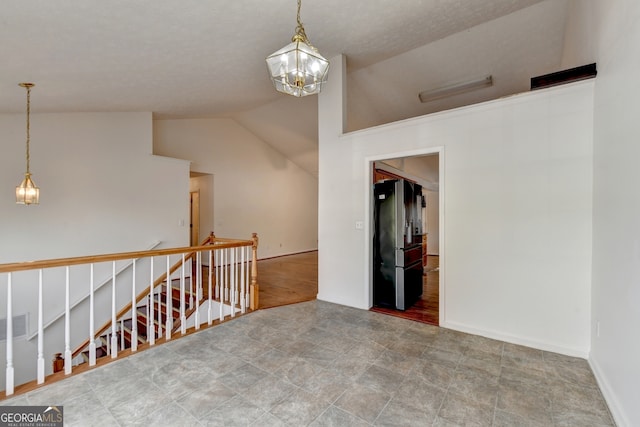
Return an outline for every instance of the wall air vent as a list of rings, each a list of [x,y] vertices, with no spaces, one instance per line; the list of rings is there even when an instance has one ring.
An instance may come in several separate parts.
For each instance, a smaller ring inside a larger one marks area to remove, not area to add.
[[[596,63],[586,65],[531,78],[531,90],[535,90],[587,79],[594,78],[597,74]]]
[[[23,338],[27,336],[27,314],[23,314],[21,315],[13,316],[13,324],[12,322],[13,330],[13,338]],[[7,337],[7,318],[0,318],[0,342],[5,342]]]

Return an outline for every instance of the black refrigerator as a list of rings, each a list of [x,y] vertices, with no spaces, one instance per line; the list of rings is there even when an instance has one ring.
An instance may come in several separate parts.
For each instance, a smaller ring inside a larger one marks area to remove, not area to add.
[[[375,306],[405,310],[415,303],[422,294],[423,286],[422,247],[422,190],[420,185],[401,179],[396,180],[385,180],[374,185],[374,199],[373,270],[373,297]]]

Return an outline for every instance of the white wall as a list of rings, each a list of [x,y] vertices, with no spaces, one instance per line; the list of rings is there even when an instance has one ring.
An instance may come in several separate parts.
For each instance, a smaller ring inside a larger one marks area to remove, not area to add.
[[[640,342],[638,331],[640,323],[640,192],[637,187],[640,182],[640,121],[638,117],[640,54],[640,3],[636,0],[620,0],[603,2],[573,1],[571,15],[573,19],[567,29],[565,52],[567,66],[574,66],[597,61],[598,75],[596,81],[594,103],[594,168],[592,320],[591,326],[592,344],[590,360],[618,426],[640,426],[640,363]]]
[[[0,115],[0,142],[2,153],[0,162],[0,263],[98,254],[149,249],[151,243],[160,242],[160,247],[173,247],[189,245],[188,227],[179,227],[179,220],[184,219],[188,225],[189,205],[189,164],[185,161],[152,156],[152,119],[150,113],[69,113],[65,114],[33,114],[31,118],[31,168],[34,180],[41,190],[40,204],[36,206],[15,205],[15,188],[24,175],[24,115]],[[15,274],[13,286],[14,315],[29,313],[30,333],[37,327],[37,274]],[[64,276],[60,269],[46,269],[45,274],[45,323],[64,310]],[[15,342],[16,384],[31,379],[30,374],[35,371],[35,340]],[[45,355],[47,370],[53,354],[64,350],[62,330],[63,322],[59,321],[45,332]],[[76,301],[88,293],[88,274],[74,267],[71,274],[71,302]],[[72,331],[83,331],[74,336],[72,346],[88,336],[85,310],[74,310]],[[110,306],[110,290],[96,296],[98,310],[96,324],[102,324]],[[2,274],[0,280],[0,318],[6,316],[7,276]],[[131,296],[130,284],[118,297],[123,300]],[[97,277],[107,277],[106,271],[97,266]],[[0,347],[0,359],[4,367],[4,342]],[[0,388],[4,387],[4,370],[0,369]]]
[[[444,232],[440,237],[443,326],[569,354],[587,356],[589,349],[591,255],[592,107],[593,81],[531,93],[340,136],[342,117],[338,115],[343,101],[342,81],[333,77],[319,98],[320,146],[319,219],[319,299],[366,309],[370,307],[369,254],[369,162],[373,160],[422,154],[442,146],[444,180],[441,184]],[[354,228],[356,220],[366,220],[365,232]],[[335,71],[340,57],[331,61]]]
[[[188,220],[188,165],[181,161],[152,156],[152,126],[150,113],[81,113],[77,114],[31,114],[31,169],[35,183],[41,188],[40,206],[15,205],[15,188],[24,177],[25,165],[25,115],[0,115],[0,142],[2,149],[0,162],[0,210],[2,217],[0,224],[0,263],[57,257],[64,257],[145,249],[152,241],[161,240],[165,245],[176,246],[188,242],[188,227],[178,227],[179,218]]]
[[[258,255],[262,258],[317,249],[317,179],[303,170],[231,119],[185,119],[181,120],[154,120],[154,153],[190,160],[194,171],[214,174],[214,230],[218,237],[250,238],[252,232],[258,232],[260,240]]]

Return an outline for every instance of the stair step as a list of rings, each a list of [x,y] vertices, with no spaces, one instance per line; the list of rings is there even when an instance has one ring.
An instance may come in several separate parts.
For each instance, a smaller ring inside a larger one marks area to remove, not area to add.
[[[131,341],[131,337],[133,333],[132,329],[132,325],[133,323],[132,319],[127,319],[123,321],[124,325],[124,326],[123,330],[125,334],[125,341]],[[138,329],[137,333],[138,343],[142,344],[146,343],[146,336],[143,336]]]
[[[98,359],[102,357],[109,355],[108,354],[105,347],[100,346],[99,348],[97,345],[96,350],[96,359]],[[89,351],[88,349],[81,353],[83,358],[87,364],[89,361]]]
[[[156,336],[161,328],[164,334],[169,313],[167,301],[171,297],[171,306],[170,314],[173,320],[173,333],[180,328],[181,278],[172,278],[168,286],[166,279],[160,286],[160,291],[153,294],[153,314],[151,321],[153,332]],[[149,321],[147,314],[149,300],[148,296],[141,301],[143,305],[137,305],[135,309],[138,344],[148,343],[147,330]],[[128,313],[129,318],[117,319],[118,325],[122,325],[122,329],[117,332],[116,337],[119,351],[122,341],[126,349],[131,347],[132,328],[134,320]],[[191,276],[184,276],[184,296],[186,313],[188,317],[195,308],[189,308],[190,300],[197,304],[201,302],[195,301],[198,295],[194,281]],[[105,334],[95,338],[97,359],[108,355],[107,351],[112,337]],[[89,352],[88,347],[79,354],[85,362],[89,362]],[[203,289],[201,300],[206,298],[207,289]],[[203,268],[203,283],[207,278]],[[207,287],[206,282],[202,286]]]
[[[154,311],[157,317],[158,305],[159,305],[162,314],[166,316],[167,310],[167,304],[163,301],[158,304],[156,301],[153,305]],[[180,301],[175,301],[175,299],[172,303],[172,307],[173,317],[179,316],[180,310]],[[141,315],[146,316],[147,306],[146,305],[142,306],[137,306],[137,312]],[[185,303],[186,306],[188,306],[188,299]]]

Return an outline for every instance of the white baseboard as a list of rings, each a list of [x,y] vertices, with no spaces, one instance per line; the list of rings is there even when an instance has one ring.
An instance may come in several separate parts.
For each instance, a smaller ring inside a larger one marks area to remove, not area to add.
[[[579,357],[587,360],[589,356],[589,350],[570,347],[561,346],[516,335],[507,334],[497,331],[481,329],[471,326],[455,322],[446,321],[439,326],[446,328],[481,336],[506,342],[514,344],[521,345],[541,350],[553,352],[574,357]]]
[[[350,304],[344,301],[337,300],[332,298],[327,298],[319,291],[316,297],[317,300],[335,304],[353,308],[364,310],[369,310],[370,307]]]
[[[601,368],[595,360],[590,355],[588,362],[594,374],[601,391],[610,411],[615,423],[619,427],[630,427],[631,425],[625,413],[615,395]]]

